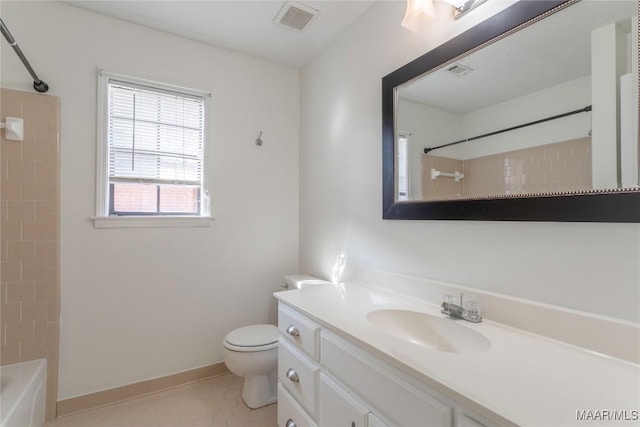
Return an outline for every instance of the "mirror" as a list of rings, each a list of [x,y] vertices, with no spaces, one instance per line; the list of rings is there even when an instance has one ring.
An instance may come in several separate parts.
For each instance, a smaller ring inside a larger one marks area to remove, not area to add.
[[[585,0],[549,2],[522,1],[383,78],[383,180],[384,219],[457,219],[640,222],[640,190],[638,179],[638,2],[626,0],[604,2]]]

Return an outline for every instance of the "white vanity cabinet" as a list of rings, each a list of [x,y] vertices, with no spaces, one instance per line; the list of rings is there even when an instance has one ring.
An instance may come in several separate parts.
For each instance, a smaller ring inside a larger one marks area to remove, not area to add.
[[[278,384],[278,412],[277,416],[278,426],[287,427],[316,427],[317,425],[313,419],[287,391],[282,384]]]
[[[280,304],[278,314],[278,327],[281,336],[279,341],[278,358],[278,425],[282,427],[317,427],[318,388],[320,371],[319,358],[319,349],[320,327],[314,322],[285,305]]]
[[[323,372],[320,377],[319,394],[319,419],[322,426],[337,426],[366,427],[368,424],[368,418],[369,410],[358,398],[347,391]]]
[[[379,415],[394,425],[411,426],[452,427],[453,407],[443,403],[411,384],[411,380],[408,376],[364,350],[333,333],[323,329],[321,339],[321,361],[326,370],[341,381],[347,387],[369,402],[372,407],[377,409]]]
[[[379,427],[402,426],[457,427],[489,427],[491,423],[477,421],[479,417],[468,414],[466,410],[451,399],[437,392],[364,348],[349,341],[328,328],[319,325],[291,307],[281,302],[279,306],[279,328],[281,335],[279,347],[278,385],[278,423],[280,427],[320,426],[333,427]]]

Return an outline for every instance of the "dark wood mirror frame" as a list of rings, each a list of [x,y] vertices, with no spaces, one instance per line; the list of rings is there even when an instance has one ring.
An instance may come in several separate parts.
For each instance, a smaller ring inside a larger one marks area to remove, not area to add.
[[[598,192],[521,197],[444,201],[419,201],[397,202],[395,198],[394,168],[395,164],[395,127],[394,118],[395,88],[472,50],[554,9],[573,4],[576,0],[548,1],[524,0],[519,2],[391,73],[382,79],[383,203],[383,219],[428,220],[552,221],[561,222],[611,222],[634,223],[640,222],[640,190],[610,190]]]

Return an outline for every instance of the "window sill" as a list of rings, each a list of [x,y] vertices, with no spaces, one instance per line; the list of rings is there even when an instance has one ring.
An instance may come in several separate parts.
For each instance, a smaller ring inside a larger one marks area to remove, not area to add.
[[[95,228],[156,228],[179,227],[210,227],[214,218],[210,216],[131,216],[110,216],[108,217],[91,217]]]

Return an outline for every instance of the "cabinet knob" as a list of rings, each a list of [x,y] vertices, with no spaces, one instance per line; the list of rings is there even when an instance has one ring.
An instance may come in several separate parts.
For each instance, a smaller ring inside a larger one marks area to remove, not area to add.
[[[291,419],[289,418],[286,423],[285,426],[286,427],[297,427],[295,422]]]
[[[300,334],[299,330],[296,326],[292,325],[291,325],[287,328],[286,332],[290,335],[296,337],[300,336]]]
[[[291,368],[287,370],[286,375],[289,380],[293,382],[298,383],[299,381],[299,377],[297,373]]]

